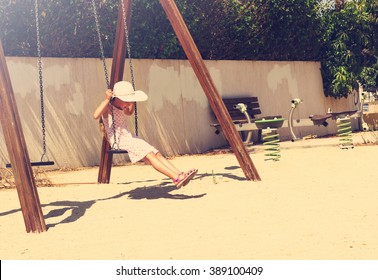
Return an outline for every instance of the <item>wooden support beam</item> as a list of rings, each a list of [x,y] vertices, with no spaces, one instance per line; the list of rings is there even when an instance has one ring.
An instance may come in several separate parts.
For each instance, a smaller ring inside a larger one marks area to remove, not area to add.
[[[0,119],[9,156],[12,167],[22,212],[27,232],[42,232],[46,231],[46,227],[33,174],[21,124],[19,115],[15,100],[3,49],[1,41],[0,42]]]
[[[238,161],[247,179],[255,181],[260,181],[261,179],[235,127],[220,95],[217,90],[213,81],[208,71],[197,47],[174,1],[175,0],[159,0],[168,17],[175,32],[204,91],[209,101],[211,107],[218,121],[222,128],[224,134],[237,158]]]
[[[116,30],[116,34],[114,46],[113,51],[113,56],[111,73],[110,84],[110,88],[113,88],[114,84],[119,81],[123,79],[126,49],[126,45],[122,6],[122,1],[124,2],[125,11],[128,21],[130,16],[130,10],[131,0],[123,0],[119,0],[118,15]],[[103,137],[102,146],[100,164],[98,178],[98,183],[109,183],[110,179],[112,163],[113,155],[109,153],[110,145],[105,136]],[[130,24],[128,24],[129,29]]]

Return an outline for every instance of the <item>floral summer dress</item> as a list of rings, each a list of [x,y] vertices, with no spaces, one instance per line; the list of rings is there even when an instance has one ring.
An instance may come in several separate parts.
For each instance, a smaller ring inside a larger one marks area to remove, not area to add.
[[[137,162],[141,160],[148,154],[151,152],[158,153],[157,149],[149,144],[145,141],[134,136],[128,131],[127,125],[123,111],[116,108],[112,106],[115,120],[114,122],[116,134],[116,144],[114,144],[114,136],[112,116],[111,112],[111,108],[109,108],[109,113],[107,118],[103,117],[103,120],[106,131],[107,138],[111,146],[116,149],[121,149],[127,151],[131,161],[133,163]]]

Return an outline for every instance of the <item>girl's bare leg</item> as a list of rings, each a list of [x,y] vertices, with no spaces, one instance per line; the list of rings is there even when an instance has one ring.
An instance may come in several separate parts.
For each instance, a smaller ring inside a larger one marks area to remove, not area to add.
[[[153,166],[154,169],[172,179],[173,180],[177,179],[180,176],[184,177],[185,176],[181,174],[181,172],[174,168],[173,169],[165,164],[164,161],[161,161],[160,157],[159,157],[155,154],[152,152],[151,152],[145,157],[145,161]]]
[[[172,170],[173,172],[178,173],[183,173],[179,170],[172,164],[159,152],[156,155],[157,159],[168,168]],[[145,156],[144,161],[147,165],[148,164],[152,165],[148,158],[146,157]]]
[[[159,151],[156,155],[159,160],[165,165],[169,168],[177,173],[181,173],[180,169],[179,171],[170,161],[168,161]]]

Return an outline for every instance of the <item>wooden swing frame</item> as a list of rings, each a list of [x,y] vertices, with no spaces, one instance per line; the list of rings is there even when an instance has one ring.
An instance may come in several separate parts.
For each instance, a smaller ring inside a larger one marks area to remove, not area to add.
[[[223,132],[235,155],[242,169],[247,180],[260,181],[261,179],[236,129],[224,103],[211,77],[196,45],[185,23],[181,14],[173,0],[158,0],[163,8],[194,71],[206,95],[212,109],[221,127]],[[122,1],[130,21],[130,9],[132,0],[124,0],[119,0],[119,10],[117,22],[115,42],[113,52],[113,57],[110,84],[112,89],[116,82],[122,80],[124,68],[126,47],[125,44],[125,32],[123,22],[122,7]],[[112,153],[109,153],[110,145],[105,136],[102,143],[100,164],[98,178],[98,183],[109,184],[112,164]],[[128,28],[131,28],[129,23]]]
[[[18,195],[27,232],[42,232],[47,230],[40,203],[27,148],[13,91],[2,45],[0,41],[0,119],[8,152],[14,173]],[[184,21],[176,5],[174,0],[159,0],[170,21],[173,28],[204,91],[212,109],[245,175],[247,180],[260,181],[260,177],[243,143],[221,98]],[[122,80],[125,58],[125,34],[122,19],[122,1],[128,15],[130,11],[130,0],[119,0],[119,10],[114,49],[111,76],[111,88],[118,81]],[[109,183],[112,164],[112,154],[108,153],[110,146],[105,136],[102,143],[101,160],[98,178],[98,183]]]
[[[26,229],[27,232],[43,232],[47,230],[39,199],[39,198],[27,149],[19,115],[12,87],[1,41],[0,42],[0,118],[4,136],[9,156],[13,170],[14,177]]]

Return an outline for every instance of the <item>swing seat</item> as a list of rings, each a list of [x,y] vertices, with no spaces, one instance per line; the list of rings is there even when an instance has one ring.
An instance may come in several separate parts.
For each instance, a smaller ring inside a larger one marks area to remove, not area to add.
[[[30,163],[32,167],[33,166],[49,166],[54,165],[56,164],[52,161],[42,161],[40,162],[32,162]],[[7,163],[6,166],[6,168],[10,168],[12,167],[10,163]]]
[[[351,116],[357,113],[357,110],[352,110],[350,111],[334,112],[331,113],[333,119],[336,119],[340,117]]]
[[[357,113],[357,110],[353,110],[351,111],[333,112],[325,114],[326,115],[310,115],[309,118],[313,121],[314,125],[319,125],[328,126],[328,124],[327,119],[331,118],[335,120],[336,119],[340,117],[351,116]]]
[[[320,115],[310,115],[309,118],[313,121],[314,125],[323,125],[324,127],[328,126],[327,118],[328,119],[332,117],[332,114],[328,113],[330,114]]]
[[[126,150],[118,149],[111,149],[107,152],[110,154],[123,154],[128,153]]]

